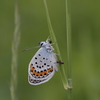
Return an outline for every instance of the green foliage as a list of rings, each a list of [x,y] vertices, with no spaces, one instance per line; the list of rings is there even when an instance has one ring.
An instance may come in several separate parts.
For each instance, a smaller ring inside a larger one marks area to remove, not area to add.
[[[99,100],[100,98],[100,66],[99,60],[100,54],[100,38],[99,40],[100,34],[100,15],[99,11],[100,7],[100,0],[93,1],[89,0],[82,1],[78,0],[77,1],[73,0],[72,0],[70,4],[71,19],[72,45],[72,68],[73,90],[73,100]],[[20,0],[18,2],[19,6],[19,10],[21,18],[21,42],[19,47],[18,58],[18,84],[17,88],[18,92],[18,100],[40,100],[66,100],[66,92],[63,88],[61,78],[59,72],[55,74],[53,78],[48,82],[38,86],[32,86],[28,84],[27,77],[27,72],[28,64],[31,59],[37,50],[38,49],[34,49],[23,53],[22,50],[26,47],[28,47],[37,46],[39,41],[46,40],[49,35],[49,32],[46,17],[45,8],[42,0],[38,1],[39,0],[30,0],[26,1]],[[11,50],[11,45],[13,36],[14,26],[14,1],[1,0],[0,3],[0,47],[1,45],[0,54],[0,67],[1,65],[0,74],[0,100],[11,100],[9,86],[10,88],[11,64],[11,59],[12,55]],[[51,20],[52,26],[54,30],[61,53],[62,58],[64,62],[64,66],[67,66],[66,45],[66,30],[65,23],[66,25],[65,14],[65,0],[60,0],[56,1],[52,0],[47,0],[50,18]]]

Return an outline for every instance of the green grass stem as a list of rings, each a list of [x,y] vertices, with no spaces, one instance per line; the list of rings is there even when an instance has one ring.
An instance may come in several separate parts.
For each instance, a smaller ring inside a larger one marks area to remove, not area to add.
[[[46,0],[43,0],[45,6],[47,18],[48,27],[49,27],[50,36],[51,36],[53,41],[57,43],[55,43],[56,48],[55,49],[56,51],[60,56],[58,56],[58,58],[61,62],[62,60],[60,52],[57,42],[56,37],[53,30],[50,19],[47,5]],[[62,65],[60,67],[60,71],[63,84],[65,89],[67,90],[69,87],[67,82],[67,78],[65,74],[64,67],[64,65],[63,64],[59,64]]]
[[[15,3],[15,26],[13,39],[12,44],[12,56],[11,71],[11,79],[10,88],[11,96],[11,100],[18,100],[17,93],[17,75],[18,63],[18,59],[17,61],[18,57],[18,48],[20,40],[20,20],[18,10],[18,5],[19,4]]]
[[[72,54],[71,49],[71,29],[70,20],[69,7],[68,0],[65,0],[66,4],[66,30],[67,42],[66,40],[67,44],[67,74],[68,80],[68,84],[70,88],[68,90],[68,99],[71,100],[72,100],[72,84],[71,71],[71,60],[72,62],[71,57],[71,52]]]

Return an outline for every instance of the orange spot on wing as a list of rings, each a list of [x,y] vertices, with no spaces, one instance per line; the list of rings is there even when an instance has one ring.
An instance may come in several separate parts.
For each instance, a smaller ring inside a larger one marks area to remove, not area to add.
[[[41,74],[37,73],[38,76],[41,76],[39,75]]]
[[[49,74],[47,73],[53,70],[52,68],[51,68],[42,72],[36,72],[35,68],[31,67],[33,68],[30,69],[32,73],[36,76],[43,76]]]
[[[48,71],[44,71],[44,74],[48,74]]]
[[[33,72],[34,72],[35,68],[34,69],[33,64],[31,64],[30,67],[30,71]]]
[[[30,64],[30,68],[34,67],[33,66],[33,64]]]
[[[40,73],[39,73],[34,70],[33,73],[35,75],[40,76]]]
[[[38,74],[43,76],[44,74],[44,72],[41,72]]]
[[[53,71],[53,68],[49,68],[51,69],[48,69],[48,72]]]
[[[31,68],[30,71],[33,72],[34,70],[34,68]]]
[[[34,74],[36,75],[36,72],[34,70],[33,73]]]
[[[36,72],[35,71],[35,75],[39,76],[40,74]]]

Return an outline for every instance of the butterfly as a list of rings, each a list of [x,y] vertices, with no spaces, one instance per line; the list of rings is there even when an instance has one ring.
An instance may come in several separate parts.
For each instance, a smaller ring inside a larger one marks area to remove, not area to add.
[[[43,41],[39,43],[40,47],[40,48],[33,57],[30,62],[28,68],[28,82],[32,85],[39,85],[48,81],[53,77],[54,73],[58,71],[58,63],[56,55],[57,54],[53,52],[54,50],[53,46],[52,45],[52,40],[51,42],[48,38],[46,41]]]

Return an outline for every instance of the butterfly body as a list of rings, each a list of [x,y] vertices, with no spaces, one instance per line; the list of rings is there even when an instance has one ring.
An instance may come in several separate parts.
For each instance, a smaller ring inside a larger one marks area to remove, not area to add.
[[[51,45],[47,39],[46,42],[40,42],[40,44],[41,48],[38,50],[32,59],[29,64],[28,71],[28,76],[29,74],[28,79],[28,80],[31,85],[38,85],[46,82],[51,79],[55,72],[56,71],[58,71],[57,64],[57,60],[56,55],[53,51],[54,49]]]

